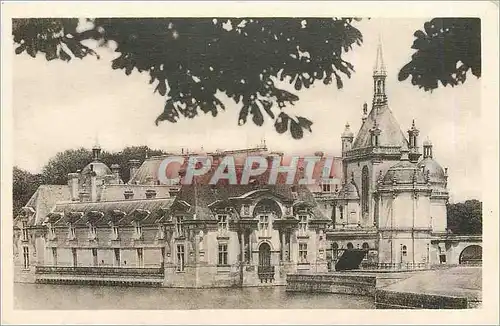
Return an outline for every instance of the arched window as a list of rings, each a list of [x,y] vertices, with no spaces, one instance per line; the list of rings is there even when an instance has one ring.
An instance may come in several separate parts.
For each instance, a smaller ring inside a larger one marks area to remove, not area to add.
[[[343,219],[343,214],[344,216],[343,211],[343,206],[341,205],[339,205],[339,211],[340,219]]]
[[[368,199],[369,191],[369,174],[368,167],[364,166],[362,170],[362,214],[364,218],[367,213],[368,215],[369,207],[369,203]]]
[[[402,247],[402,256],[407,256],[407,247],[408,246],[404,245]]]
[[[350,241],[348,244],[347,242],[347,249],[353,249],[353,245]]]
[[[382,82],[383,81],[379,80],[377,82],[377,92],[378,94],[382,93]]]
[[[367,250],[369,249],[369,244],[365,242],[364,244],[363,242],[362,249]]]

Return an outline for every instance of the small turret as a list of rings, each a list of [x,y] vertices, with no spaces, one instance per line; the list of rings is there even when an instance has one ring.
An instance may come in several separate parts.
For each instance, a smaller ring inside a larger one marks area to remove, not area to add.
[[[354,138],[354,134],[353,133],[350,129],[350,127],[349,123],[346,123],[344,132],[343,132],[341,137],[342,141],[342,152],[343,154],[351,149]]]
[[[415,123],[415,119],[414,121],[413,119],[411,128],[408,130],[409,140],[409,147],[410,153],[409,155],[410,161],[416,163],[420,157],[419,149],[418,144],[418,140],[419,130],[416,128]]]

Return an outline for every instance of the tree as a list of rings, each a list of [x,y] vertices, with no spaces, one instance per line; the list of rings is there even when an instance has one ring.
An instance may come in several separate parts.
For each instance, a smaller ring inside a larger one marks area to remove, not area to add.
[[[398,77],[400,81],[406,80],[411,75],[411,83],[426,91],[438,88],[439,82],[444,86],[451,85],[452,87],[465,82],[469,69],[478,79],[481,75],[481,22],[479,18],[435,18],[424,24],[424,30],[419,30],[414,33],[415,39],[411,48],[418,50],[412,56],[412,60],[400,70]]]
[[[50,159],[46,165],[42,169],[41,175],[43,184],[48,184],[63,185],[68,183],[68,173],[72,173],[82,169],[92,160],[92,151],[84,148],[80,148],[78,149],[72,149],[57,153],[54,157]]]
[[[14,166],[13,171],[13,215],[14,217],[18,214],[20,209],[26,204],[35,192],[41,183],[41,176],[38,174],[33,174],[29,172]]]
[[[241,105],[238,124],[244,125],[250,115],[255,125],[262,126],[265,113],[273,120],[275,128],[280,134],[289,130],[294,139],[302,138],[304,130],[311,131],[312,122],[301,116],[291,117],[283,109],[299,100],[298,96],[276,86],[277,80],[286,80],[298,90],[309,87],[319,80],[328,85],[335,79],[338,88],[343,87],[341,75],[350,77],[355,68],[341,57],[356,44],[361,45],[362,35],[352,24],[353,18],[314,19],[291,18],[287,19],[255,18],[203,18],[103,19],[87,19],[92,26],[84,31],[78,30],[78,19],[13,19],[13,39],[18,45],[15,50],[17,54],[25,52],[34,57],[40,52],[45,54],[47,60],[59,59],[70,61],[72,57],[82,58],[96,53],[80,42],[93,38],[104,44],[114,41],[117,45],[116,52],[122,54],[112,62],[112,69],[123,69],[128,76],[135,69],[148,72],[151,78],[149,83],[155,83],[157,92],[166,99],[163,113],[155,120],[157,124],[162,121],[176,122],[181,117],[192,118],[203,112],[216,117],[219,111],[225,108],[220,98],[222,94]]]
[[[458,234],[482,234],[482,202],[475,200],[468,200],[462,203],[450,204],[447,205],[447,218],[448,227],[453,233]]]
[[[299,96],[276,86],[277,81],[288,81],[297,91],[309,87],[319,80],[328,85],[335,79],[336,87],[343,88],[342,78],[352,76],[354,66],[341,57],[355,45],[362,45],[362,34],[354,25],[355,18],[150,18],[108,18],[86,19],[88,29],[79,28],[79,19],[30,18],[13,20],[13,34],[17,54],[25,52],[34,57],[40,52],[49,60],[60,59],[68,62],[75,57],[81,59],[89,55],[97,55],[95,51],[81,42],[92,39],[105,46],[113,41],[120,56],[112,61],[112,69],[123,69],[128,76],[135,70],[150,73],[150,83],[156,85],[155,91],[166,98],[164,109],[155,122],[167,121],[175,122],[182,117],[193,118],[202,113],[216,117],[225,107],[221,99],[222,94],[240,105],[238,124],[243,126],[250,115],[254,124],[262,126],[265,114],[274,120],[274,127],[278,133],[290,132],[294,139],[302,138],[305,130],[312,132],[312,121],[302,116],[291,116],[283,109],[299,100]],[[399,72],[399,81],[405,80],[411,75],[411,83],[427,90],[436,89],[440,83],[454,86],[465,81],[468,70],[479,78],[481,74],[480,18],[435,18],[424,24],[423,30],[416,31],[412,48],[417,50],[410,61]]]

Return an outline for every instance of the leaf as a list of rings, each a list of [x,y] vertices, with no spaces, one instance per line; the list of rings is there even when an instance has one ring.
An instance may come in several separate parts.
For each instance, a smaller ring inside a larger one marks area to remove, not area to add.
[[[290,117],[286,114],[282,112],[275,121],[274,127],[279,134],[283,134],[284,133],[288,130],[288,126],[290,119]]]
[[[290,120],[290,130],[291,134],[294,139],[301,139],[303,136],[303,132],[302,128],[298,123],[293,120]]]
[[[271,101],[263,100],[259,100],[262,105],[264,109],[271,118],[274,119],[275,117],[274,113],[272,111],[272,103]]]
[[[297,116],[297,119],[300,126],[305,129],[309,131],[310,132],[312,132],[311,125],[312,127],[313,122],[306,118],[299,116]]]
[[[64,61],[70,62],[69,61],[71,60],[71,56],[68,54],[61,48],[59,53],[59,57]]]
[[[179,115],[178,111],[175,107],[172,100],[170,99],[171,100],[167,100],[165,104],[164,111],[156,118],[155,123],[157,127],[161,121],[168,121],[174,123],[178,121]]]
[[[238,121],[238,125],[241,126],[245,124],[246,122],[249,111],[249,105],[244,105],[240,111]]]
[[[253,116],[252,119],[254,123],[258,126],[262,126],[262,125],[264,121],[263,116],[259,107],[256,102],[253,102],[251,106],[251,112]]]
[[[165,96],[166,94],[166,85],[165,80],[159,80],[158,84],[155,90],[156,91],[157,91],[161,94],[159,95]]]

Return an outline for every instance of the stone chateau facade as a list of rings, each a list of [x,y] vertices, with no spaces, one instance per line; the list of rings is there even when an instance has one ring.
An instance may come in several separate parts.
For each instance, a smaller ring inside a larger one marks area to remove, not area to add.
[[[94,159],[80,171],[68,174],[68,185],[42,185],[14,220],[14,244],[15,280],[19,282],[117,284],[134,284],[173,287],[215,287],[284,285],[289,273],[320,273],[334,270],[341,256],[351,251],[363,253],[360,267],[367,269],[414,269],[457,260],[456,242],[446,232],[447,173],[433,157],[433,147],[429,140],[423,143],[423,156],[420,151],[419,131],[414,123],[404,135],[389,108],[385,90],[386,74],[380,48],[373,76],[374,95],[370,113],[367,104],[363,106],[362,126],[357,134],[352,133],[348,124],[341,136],[342,154],[334,163],[334,169],[343,172],[329,181],[307,186],[289,185],[266,185],[266,173],[249,185],[209,185],[200,178],[191,185],[162,184],[156,174],[163,157],[149,157],[142,164],[135,160],[129,161],[131,180],[124,185],[117,165],[107,166],[100,161],[100,147],[93,147]],[[210,153],[215,158],[230,155],[243,158],[249,155],[264,155],[271,157],[282,153],[269,153],[265,147]]]

